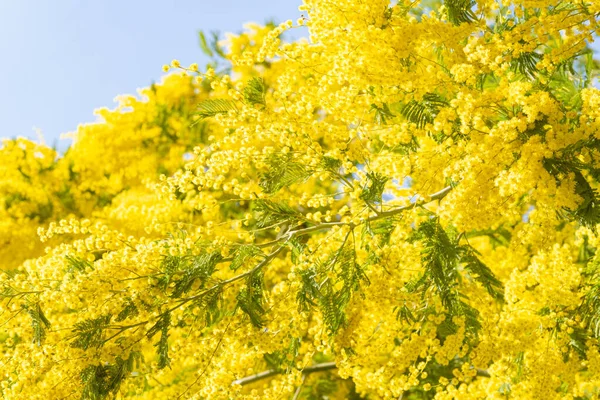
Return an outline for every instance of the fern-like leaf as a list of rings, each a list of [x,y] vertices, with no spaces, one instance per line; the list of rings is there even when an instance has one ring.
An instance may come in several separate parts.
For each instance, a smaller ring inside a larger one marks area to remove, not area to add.
[[[86,350],[91,347],[101,347],[104,343],[105,331],[109,325],[113,315],[108,314],[94,319],[89,319],[75,324],[73,331],[76,334],[74,339],[71,344],[72,347],[79,348]]]
[[[50,323],[44,314],[39,303],[29,305],[22,305],[31,318],[31,322],[33,331],[33,341],[36,345],[41,346],[46,336],[46,329],[50,328]]]
[[[272,194],[295,183],[302,182],[309,178],[312,174],[312,170],[301,163],[296,161],[290,153],[285,154],[274,154],[269,157],[266,162],[268,167],[268,171],[262,174],[261,178],[259,183],[265,193]]]
[[[158,368],[162,369],[170,365],[170,359],[168,354],[169,350],[168,342],[169,330],[171,321],[171,317],[170,313],[166,313],[161,315],[157,322],[150,328],[146,334],[148,339],[152,339],[160,331],[160,336],[159,341],[154,344],[157,350],[158,360]]]
[[[477,17],[473,11],[473,7],[475,6],[475,1],[471,0],[445,0],[444,3],[446,10],[448,21],[455,25],[459,25],[463,23],[470,23],[476,21]]]
[[[259,248],[253,245],[245,245],[239,247],[235,252],[232,260],[230,264],[230,269],[235,271],[241,267],[247,262],[252,259],[259,256],[263,256],[264,254]]]
[[[225,99],[206,99],[199,104],[197,114],[201,119],[210,118],[220,114],[224,114],[230,112],[228,111],[237,110],[233,101]]]
[[[267,88],[264,81],[262,77],[254,77],[249,80],[246,86],[243,91],[244,99],[246,103],[254,106],[256,105],[260,105],[264,107],[266,104],[266,100],[265,100]]]
[[[461,256],[460,254],[461,263],[463,263],[465,270],[467,270],[473,279],[481,283],[488,293],[495,299],[500,301],[504,301],[503,286],[486,264],[482,262],[478,256],[478,252],[470,246],[461,246],[460,248]]]
[[[248,275],[246,279],[246,287],[239,292],[237,298],[237,308],[239,308],[249,317],[251,322],[255,327],[259,328],[263,326],[264,322],[263,318],[266,311],[264,307],[264,283],[262,271],[255,271]]]
[[[530,79],[534,78],[538,71],[537,64],[542,57],[540,54],[533,52],[523,52],[517,57],[513,58],[510,64],[511,69]]]
[[[442,107],[449,105],[442,97],[434,93],[429,93],[424,95],[422,101],[413,100],[401,107],[401,113],[407,120],[416,124],[419,129],[424,128],[427,124],[432,123]]]
[[[260,228],[277,224],[287,223],[291,224],[303,217],[299,212],[292,208],[284,202],[274,202],[269,200],[261,199],[254,201],[254,205],[255,217],[257,221],[257,226]]]
[[[382,201],[382,197],[386,182],[390,179],[382,174],[369,172],[367,175],[367,184],[361,193],[359,197],[364,201],[369,203],[374,202],[380,203]]]

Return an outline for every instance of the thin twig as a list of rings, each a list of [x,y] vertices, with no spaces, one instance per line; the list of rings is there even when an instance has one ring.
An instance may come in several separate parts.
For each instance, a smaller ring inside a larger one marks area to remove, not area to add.
[[[232,385],[239,385],[244,386],[256,382],[260,380],[269,378],[283,373],[285,371],[279,370],[266,370],[253,375],[247,376],[236,380],[232,382]],[[325,371],[334,369],[338,369],[335,362],[326,362],[324,363],[316,364],[312,366],[307,367],[302,370],[303,375],[307,375],[312,373]],[[482,377],[491,377],[490,373],[487,370],[477,369],[477,376]]]
[[[245,385],[264,379],[283,373],[285,371],[277,370],[266,370],[253,375],[238,379],[232,382],[232,385]],[[337,368],[335,362],[325,362],[304,368],[301,372],[305,375],[312,373],[325,371],[335,369]]]

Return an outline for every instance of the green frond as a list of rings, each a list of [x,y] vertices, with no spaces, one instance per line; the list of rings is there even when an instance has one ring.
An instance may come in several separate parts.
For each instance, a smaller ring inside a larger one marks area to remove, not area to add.
[[[203,31],[199,31],[198,34],[199,44],[201,49],[204,54],[211,58],[217,56],[221,58],[226,58],[226,55],[223,49],[219,44],[219,32],[215,31],[210,31],[210,39],[208,39]]]
[[[170,297],[178,298],[190,291],[195,285],[197,290],[204,288],[206,283],[215,271],[216,265],[222,260],[222,255],[217,251],[209,253],[206,253],[193,257],[183,270],[182,277],[176,280]]]
[[[318,306],[323,316],[323,320],[331,332],[335,333],[346,324],[345,310],[354,293],[360,289],[361,281],[370,284],[362,266],[357,263],[355,250],[344,242],[339,249],[332,254],[325,260],[319,263],[314,267],[303,270],[299,272],[302,282],[302,286],[297,295],[299,310],[304,311],[311,307]],[[332,278],[330,272],[334,272],[335,278]],[[336,283],[342,282],[341,289]]]
[[[468,244],[460,247],[461,254],[460,255],[460,260],[464,268],[469,274],[471,278],[481,283],[488,293],[495,299],[500,301],[504,301],[503,287],[502,283],[498,280],[489,267],[482,262],[478,256],[478,252]]]
[[[477,17],[474,12],[473,8],[476,4],[474,0],[444,0],[444,7],[445,5],[448,21],[455,25],[459,25],[463,23],[471,23],[476,21]]]
[[[283,202],[275,202],[270,200],[260,199],[253,202],[256,221],[259,228],[286,223],[292,224],[303,218],[300,213]]]
[[[291,259],[294,264],[298,263],[301,255],[303,254],[307,247],[306,243],[307,239],[304,237],[293,237],[287,241],[286,245],[291,248]]]
[[[102,347],[104,343],[105,332],[109,325],[113,315],[108,314],[94,319],[89,319],[76,323],[73,330],[75,337],[71,343],[71,347],[78,348],[85,350],[92,347]]]
[[[249,318],[251,322],[255,327],[259,328],[264,325],[264,315],[267,311],[264,307],[265,302],[264,295],[264,280],[262,271],[254,271],[247,276],[246,281],[246,285],[237,295],[237,308],[241,309]]]
[[[434,121],[441,108],[446,107],[448,104],[442,97],[434,93],[426,93],[421,101],[413,100],[401,107],[401,114],[409,121],[416,124],[419,129],[423,128]]]
[[[264,354],[263,357],[267,364],[270,369],[280,371],[292,367],[299,352],[301,342],[301,338],[290,337],[287,347],[281,349],[273,352]]]
[[[29,315],[31,319],[32,328],[33,332],[33,341],[36,345],[41,346],[46,336],[46,330],[50,328],[50,323],[44,314],[39,303],[27,305],[22,305],[22,307]]]
[[[265,100],[267,88],[265,84],[264,79],[260,77],[252,77],[248,82],[246,86],[243,91],[244,99],[246,103],[253,106],[258,105],[266,106],[266,100]]]
[[[576,210],[567,209],[559,211],[559,215],[567,220],[576,220],[582,225],[594,230],[600,222],[600,197],[596,189],[591,186],[581,171],[589,168],[594,173],[598,172],[592,166],[584,164],[573,156],[578,152],[572,149],[567,149],[562,158],[548,158],[544,160],[543,165],[545,169],[553,175],[558,184],[566,176],[572,175],[575,179],[575,193],[583,199],[583,200]],[[597,144],[591,143],[595,146]]]
[[[518,57],[514,57],[510,63],[510,67],[513,71],[517,72],[526,77],[531,79],[535,77],[538,72],[537,64],[541,59],[543,55],[533,52],[522,52]]]
[[[72,273],[77,272],[84,273],[88,270],[93,270],[93,264],[86,260],[68,255],[65,258],[67,262],[67,272]]]
[[[385,189],[385,186],[389,178],[385,176],[378,173],[369,172],[366,176],[367,177],[367,181],[366,185],[361,193],[359,197],[364,201],[370,203],[380,203],[382,200],[382,196]]]
[[[254,245],[242,245],[234,252],[233,259],[230,264],[230,269],[235,271],[254,258],[265,255],[259,248]]]
[[[363,233],[368,235],[372,237],[379,237],[379,245],[385,245],[389,243],[392,234],[396,226],[394,220],[390,218],[386,219],[382,219],[373,221],[367,221],[364,225]]]
[[[396,116],[390,111],[388,104],[384,103],[381,107],[371,103],[371,112],[375,112],[374,118],[375,122],[380,125],[384,125],[387,124],[387,120],[392,118]]]
[[[340,168],[342,167],[342,161],[332,157],[324,156],[321,160],[318,166],[324,170],[336,173],[338,173]]]
[[[115,319],[116,322],[120,322],[131,317],[136,317],[139,313],[138,307],[136,305],[130,298],[122,307],[122,309],[119,313]]]
[[[409,241],[420,241],[422,245],[422,262],[425,270],[423,274],[406,283],[405,289],[410,293],[421,292],[424,297],[428,290],[436,294],[445,308],[447,317],[443,329],[449,332],[456,329],[455,317],[464,318],[466,329],[471,335],[476,335],[481,326],[479,319],[478,311],[469,304],[468,299],[461,291],[461,277],[458,266],[462,264],[465,269],[490,292],[493,297],[498,299],[502,298],[502,287],[501,283],[487,266],[480,261],[475,250],[468,246],[458,246],[458,238],[452,229],[444,230],[437,218],[430,218],[420,224]]]
[[[156,348],[158,359],[158,369],[162,369],[170,365],[170,359],[168,354],[169,350],[168,342],[169,330],[171,322],[171,317],[170,313],[163,313],[156,323],[150,328],[146,334],[147,338],[152,339],[160,331],[160,338],[154,345]]]
[[[89,365],[80,372],[80,378],[83,384],[83,388],[81,400],[103,400],[116,396],[122,384],[142,359],[141,353],[137,352],[131,352],[126,360],[118,356],[115,359],[114,363],[100,363],[96,365]]]
[[[205,326],[210,326],[221,320],[225,313],[222,307],[223,291],[223,287],[219,285],[216,285],[194,301],[193,305],[198,307],[204,311]]]
[[[230,100],[224,99],[206,99],[199,104],[197,114],[201,119],[210,118],[220,114],[225,114],[233,110],[237,110],[234,102]]]
[[[276,153],[269,156],[266,163],[269,170],[262,174],[259,184],[265,193],[272,194],[295,183],[306,181],[312,175],[313,171],[304,164],[296,161],[291,153],[283,154]]]
[[[204,54],[210,57],[214,57],[214,53],[213,51],[209,45],[205,35],[203,31],[199,31],[198,33],[199,43],[201,49]]]
[[[169,286],[171,282],[172,277],[183,267],[183,258],[178,256],[172,256],[168,255],[163,258],[161,262],[160,268],[162,275],[158,279],[158,286],[165,292]]]

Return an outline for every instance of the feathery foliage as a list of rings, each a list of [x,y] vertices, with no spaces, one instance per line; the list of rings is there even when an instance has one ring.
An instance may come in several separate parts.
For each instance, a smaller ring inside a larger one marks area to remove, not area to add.
[[[450,22],[455,25],[459,25],[463,23],[469,23],[474,22],[478,19],[473,10],[473,8],[476,4],[474,0],[444,0],[444,5],[446,8],[447,17]]]
[[[29,315],[31,319],[31,324],[33,331],[33,341],[36,345],[41,346],[46,336],[46,330],[50,328],[50,322],[45,316],[39,303],[33,304],[26,304],[21,306]]]
[[[253,106],[258,105],[265,106],[266,102],[265,98],[267,89],[263,77],[254,77],[249,80],[246,86],[243,91],[244,98],[245,102]]]
[[[93,319],[89,319],[75,324],[73,331],[75,336],[71,343],[71,347],[79,348],[86,350],[89,348],[96,347],[98,348],[104,345],[105,334],[113,316],[109,314]]]
[[[421,101],[413,100],[407,103],[401,107],[401,114],[409,121],[416,124],[417,128],[422,129],[428,124],[432,123],[442,107],[447,106],[447,102],[440,96],[434,93],[426,93]]]
[[[266,161],[268,171],[261,175],[260,185],[265,193],[272,194],[295,183],[302,182],[309,178],[312,174],[312,171],[304,165],[296,161],[291,153],[285,154],[273,154],[268,157]]]
[[[236,109],[235,103],[230,100],[224,99],[206,99],[198,105],[198,109],[197,114],[200,119],[210,118],[220,114],[225,114]]]
[[[156,334],[160,332],[160,339],[154,344],[158,357],[158,368],[161,369],[170,366],[168,336],[169,338],[169,330],[171,322],[171,314],[167,312],[161,315],[157,322],[150,328],[146,334],[148,339],[152,339]]]

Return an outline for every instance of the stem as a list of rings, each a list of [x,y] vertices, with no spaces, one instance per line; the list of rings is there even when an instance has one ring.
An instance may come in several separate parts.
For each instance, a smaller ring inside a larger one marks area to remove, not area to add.
[[[236,380],[232,382],[232,385],[239,385],[244,386],[256,382],[260,380],[269,378],[283,373],[285,371],[277,370],[266,370],[253,375],[247,376]],[[312,373],[325,371],[334,369],[338,369],[335,362],[326,362],[324,363],[316,364],[312,366],[307,367],[302,371],[303,375],[307,375]],[[477,369],[477,376],[482,377],[491,377],[490,373],[487,370]]]
[[[394,216],[403,212],[428,203],[434,201],[443,199],[452,189],[451,185],[433,194],[429,195],[426,199],[421,201],[417,201],[408,205],[404,206],[391,210],[379,213],[378,215],[368,218],[369,221],[377,220],[382,218]]]
[[[266,370],[253,375],[238,379],[232,382],[232,385],[245,385],[280,374],[284,372],[279,370]],[[335,362],[326,362],[307,367],[302,370],[303,374],[305,375],[316,372],[320,372],[337,368]]]

